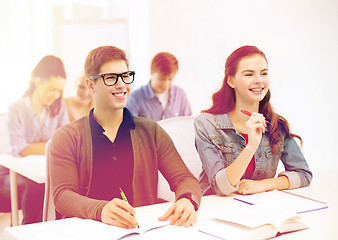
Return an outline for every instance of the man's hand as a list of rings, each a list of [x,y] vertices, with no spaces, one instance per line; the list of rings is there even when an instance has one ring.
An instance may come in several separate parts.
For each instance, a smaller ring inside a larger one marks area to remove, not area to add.
[[[185,198],[181,198],[172,205],[164,215],[163,215],[157,219],[161,221],[165,221],[168,220],[171,216],[170,223],[172,225],[183,226],[187,227],[192,226],[196,223],[197,219],[197,217],[194,206],[193,205],[189,199]]]
[[[104,223],[119,227],[126,228],[135,228],[136,226],[136,222],[137,222],[136,218],[131,215],[135,215],[135,211],[134,208],[127,202],[123,200],[116,198],[112,200],[103,207],[101,215],[101,221]]]

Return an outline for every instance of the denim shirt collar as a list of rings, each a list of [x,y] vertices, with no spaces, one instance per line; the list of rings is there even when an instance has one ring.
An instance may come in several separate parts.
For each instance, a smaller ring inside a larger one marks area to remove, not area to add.
[[[230,118],[228,114],[223,114],[221,115],[215,115],[215,117],[216,127],[222,129],[234,129],[234,127]]]
[[[232,122],[228,114],[222,114],[218,115],[215,115],[215,117],[216,127],[220,129],[232,129],[236,131],[237,133],[237,131],[234,127]],[[265,128],[265,131],[268,132],[268,128]]]

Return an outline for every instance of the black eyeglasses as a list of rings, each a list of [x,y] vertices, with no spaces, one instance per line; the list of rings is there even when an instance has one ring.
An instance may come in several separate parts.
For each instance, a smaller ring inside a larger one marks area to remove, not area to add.
[[[93,76],[89,77],[91,80],[95,80],[99,78],[102,78],[105,85],[108,86],[112,86],[116,84],[118,80],[119,77],[121,77],[122,81],[126,84],[131,84],[134,80],[135,71],[126,71],[128,72],[118,73],[107,73]]]

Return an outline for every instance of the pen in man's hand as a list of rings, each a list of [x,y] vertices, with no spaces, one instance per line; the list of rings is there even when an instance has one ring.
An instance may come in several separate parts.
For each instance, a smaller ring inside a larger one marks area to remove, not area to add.
[[[120,188],[120,193],[124,201],[128,202],[128,201],[122,189],[120,187],[119,190]],[[141,227],[139,225],[137,221],[135,225],[139,228]],[[132,216],[136,219],[136,218],[133,214]]]

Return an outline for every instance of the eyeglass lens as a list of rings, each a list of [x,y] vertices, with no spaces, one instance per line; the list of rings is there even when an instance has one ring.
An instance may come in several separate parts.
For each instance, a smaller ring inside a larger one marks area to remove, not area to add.
[[[115,73],[105,74],[103,79],[106,85],[113,85],[117,83],[118,79],[118,77],[121,77],[123,82],[127,84],[128,84],[132,83],[134,78],[134,74],[131,72],[124,72],[126,73],[118,74]]]

